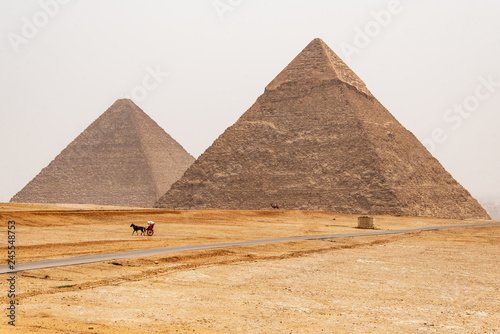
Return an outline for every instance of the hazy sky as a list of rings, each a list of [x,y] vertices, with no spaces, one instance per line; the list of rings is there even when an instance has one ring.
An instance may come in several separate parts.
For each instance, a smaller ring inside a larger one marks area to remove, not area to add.
[[[226,129],[236,121],[264,91],[264,87],[315,37],[320,37],[351,67],[384,106],[425,144],[451,174],[476,197],[500,196],[500,75],[500,1],[496,0],[365,0],[107,0],[0,0],[0,202],[6,202],[29,181],[117,99],[129,96],[152,118],[196,158]]]

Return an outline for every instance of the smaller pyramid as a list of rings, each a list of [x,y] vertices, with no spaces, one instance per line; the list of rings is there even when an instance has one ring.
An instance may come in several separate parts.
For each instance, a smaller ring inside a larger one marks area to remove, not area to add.
[[[129,99],[119,99],[71,143],[45,168],[10,200],[16,203],[63,203],[108,205],[142,207],[152,207],[159,197],[167,191],[173,183],[179,179],[195,159],[178,143],[136,105]]]

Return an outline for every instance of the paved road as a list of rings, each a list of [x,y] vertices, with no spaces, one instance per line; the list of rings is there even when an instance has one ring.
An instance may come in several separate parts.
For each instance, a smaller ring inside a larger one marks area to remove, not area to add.
[[[0,266],[0,274],[9,273],[48,268],[83,264],[107,261],[130,258],[143,257],[171,253],[219,248],[272,243],[292,241],[328,239],[340,238],[398,234],[453,228],[488,226],[500,225],[500,222],[494,223],[486,223],[463,225],[436,226],[419,228],[398,230],[365,232],[344,234],[324,235],[299,236],[273,239],[267,239],[222,243],[212,244],[192,245],[163,248],[147,249],[125,252],[74,257],[47,260],[15,264],[15,270],[10,270],[7,265]]]

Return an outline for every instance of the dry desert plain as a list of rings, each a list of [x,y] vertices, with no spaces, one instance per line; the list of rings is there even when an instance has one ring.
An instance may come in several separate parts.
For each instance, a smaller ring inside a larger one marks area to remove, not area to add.
[[[500,333],[500,226],[458,228],[392,235],[287,242],[187,252],[21,272],[16,273],[16,327],[9,326],[6,311],[9,274],[0,274],[0,300],[4,309],[0,323],[0,333],[323,333]],[[16,258],[18,262],[153,248],[306,235],[357,233],[357,216],[315,211],[174,211],[81,206],[0,204],[2,264],[6,264],[7,221],[16,220]],[[441,225],[470,224],[478,221],[406,217],[375,216],[375,226],[383,231]],[[155,235],[151,237],[131,235],[130,223],[145,225],[148,220],[156,221]]]

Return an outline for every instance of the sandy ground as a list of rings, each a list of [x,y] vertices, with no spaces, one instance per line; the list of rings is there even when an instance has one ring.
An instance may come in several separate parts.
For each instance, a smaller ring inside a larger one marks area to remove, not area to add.
[[[6,314],[0,322],[0,333],[333,333],[415,333],[426,332],[449,333],[500,333],[500,270],[497,265],[500,254],[500,226],[473,228],[463,228],[398,235],[280,243],[191,252],[16,273],[16,327],[8,326]],[[185,211],[139,210],[98,207],[22,206],[0,205],[1,240],[6,240],[7,220],[16,219],[16,260],[22,262],[43,259],[147,248],[303,235],[357,232],[357,217],[324,212],[276,211]],[[470,224],[471,221],[382,216],[375,218],[376,227],[386,230],[450,224]],[[148,219],[157,223],[153,237],[131,235],[130,223],[145,225]],[[0,301],[4,310],[7,305],[8,273],[0,276]],[[6,253],[5,241],[0,251]]]

